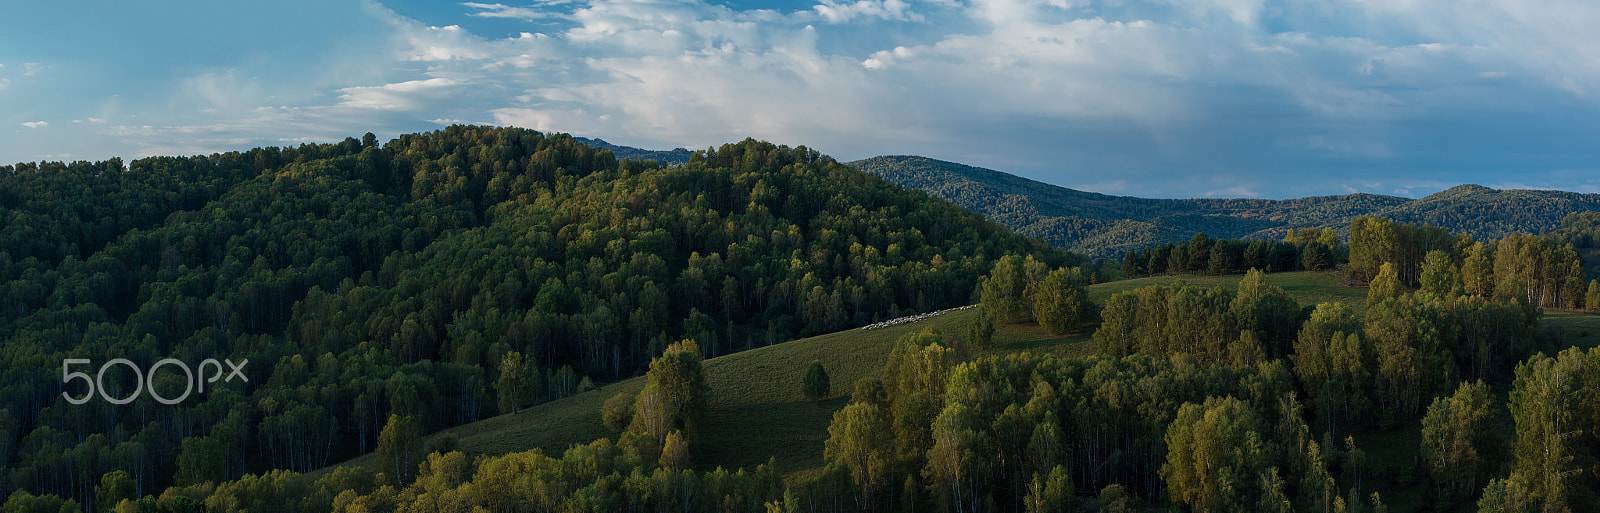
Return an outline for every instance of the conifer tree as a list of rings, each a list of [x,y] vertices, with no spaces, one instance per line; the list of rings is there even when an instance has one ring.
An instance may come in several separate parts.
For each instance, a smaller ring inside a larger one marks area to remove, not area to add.
[[[803,379],[802,390],[805,396],[815,401],[819,401],[829,395],[831,386],[830,387],[829,377],[820,360],[815,360],[809,364]]]

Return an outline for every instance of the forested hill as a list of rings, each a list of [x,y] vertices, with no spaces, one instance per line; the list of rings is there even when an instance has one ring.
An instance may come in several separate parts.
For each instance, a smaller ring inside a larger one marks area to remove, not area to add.
[[[1312,197],[1284,200],[1246,199],[1151,199],[1099,194],[1060,187],[996,171],[915,156],[879,156],[848,164],[901,185],[922,190],[983,214],[1027,236],[1038,237],[1063,248],[1096,256],[1115,256],[1132,249],[1188,239],[1198,232],[1221,238],[1280,237],[1290,228],[1333,227],[1344,231],[1355,216],[1376,216],[1406,222],[1431,224],[1484,239],[1500,238],[1512,232],[1538,233],[1559,228],[1562,217],[1574,211],[1600,210],[1600,195],[1540,190],[1497,190],[1466,184],[1419,199],[1367,194]]]
[[[618,158],[567,136],[517,129],[455,126],[437,132],[405,135],[381,145],[373,135],[332,144],[141,160],[0,165],[0,211],[7,223],[0,245],[0,498],[18,490],[67,497],[100,512],[94,491],[106,474],[118,471],[142,494],[176,485],[230,480],[271,469],[309,470],[373,450],[389,416],[412,417],[423,433],[574,394],[590,383],[638,374],[673,341],[694,338],[707,357],[900,316],[971,304],[979,280],[1001,255],[1026,254],[1054,266],[1079,264],[1083,259],[1021,236],[944,200],[897,186],[811,151],[749,140],[695,153],[680,167]],[[67,372],[89,373],[120,357],[139,371],[169,357],[194,368],[209,359],[243,362],[247,378],[214,383],[170,408],[153,400],[183,394],[183,374],[169,368],[142,391],[120,365],[105,374],[103,396],[132,401],[118,405],[97,395],[69,404],[86,392],[83,383],[61,384]],[[89,362],[62,371],[69,358]]]
[[[662,167],[670,167],[686,164],[693,153],[689,149],[680,148],[669,150],[649,150],[633,147],[613,144],[601,139],[578,137],[574,137],[574,139],[595,149],[603,149],[610,150],[617,159],[650,160],[656,160]]]

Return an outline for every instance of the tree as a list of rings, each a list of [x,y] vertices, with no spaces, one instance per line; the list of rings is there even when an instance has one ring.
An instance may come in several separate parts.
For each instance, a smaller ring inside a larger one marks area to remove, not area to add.
[[[102,511],[109,509],[125,499],[137,499],[137,489],[134,481],[127,472],[120,470],[104,473],[95,489],[95,509]]]
[[[1398,241],[1392,222],[1388,220],[1363,216],[1351,220],[1349,245],[1350,249],[1349,264],[1352,274],[1358,281],[1371,281],[1380,271],[1380,266],[1386,262],[1391,261]]]
[[[829,395],[830,391],[829,377],[820,360],[814,360],[808,367],[806,372],[803,378],[802,389],[803,394],[814,401],[819,401]]]
[[[1306,270],[1313,271],[1321,271],[1332,267],[1333,261],[1333,256],[1329,247],[1320,242],[1313,241],[1306,244],[1301,258],[1301,264]]]
[[[882,380],[878,378],[861,378],[855,383],[850,403],[859,403],[870,404],[886,410],[890,407],[889,399],[887,391]]]
[[[1198,232],[1189,241],[1187,249],[1188,253],[1187,270],[1192,271],[1202,271],[1207,269],[1212,249],[1212,241],[1204,232]]]
[[[1030,289],[1028,278],[1024,272],[1023,258],[1014,255],[1006,255],[998,260],[988,276],[984,279],[981,291],[981,301],[983,309],[992,315],[994,322],[1006,324],[1024,322],[1031,319],[1032,308],[1025,293]]]
[[[984,348],[991,347],[995,330],[994,324],[986,310],[980,306],[976,315],[968,327],[968,341],[975,346]]]
[[[1073,487],[1069,474],[1063,466],[1056,465],[1047,476],[1042,476],[1036,472],[1028,486],[1028,491],[1024,501],[1025,511],[1029,513],[1048,513],[1072,511],[1076,508],[1076,497],[1073,493]]]
[[[963,404],[957,403],[946,406],[932,424],[931,435],[933,445],[926,454],[927,464],[922,472],[928,483],[929,491],[943,498],[958,511],[975,511],[980,499],[979,488],[982,482],[981,477],[987,475],[985,452],[987,444],[984,434],[973,429],[975,413]]]
[[[622,392],[619,392],[606,400],[602,409],[602,419],[607,428],[618,433],[625,431],[632,420],[633,406],[636,400],[636,396]]]
[[[222,444],[210,436],[197,436],[183,439],[178,459],[178,473],[174,479],[175,484],[181,486],[199,484],[207,482],[220,482],[226,477],[224,473],[224,464],[227,460]]]
[[[1482,242],[1476,242],[1465,250],[1466,255],[1464,259],[1461,271],[1461,278],[1465,293],[1482,297],[1493,297],[1496,281],[1494,275],[1494,259],[1491,248],[1487,246]]]
[[[498,397],[498,407],[502,413],[513,413],[531,403],[534,385],[537,381],[531,366],[522,353],[513,351],[504,355],[499,366],[500,375],[496,382],[496,390]]]
[[[1552,358],[1539,353],[1517,367],[1509,407],[1516,426],[1514,449],[1515,463],[1509,481],[1547,511],[1567,511],[1574,506],[1585,502],[1579,494],[1592,492],[1592,485],[1578,480],[1583,471],[1578,458],[1585,453],[1580,435],[1594,413],[1583,411],[1580,401],[1593,394],[1593,389],[1587,390],[1584,378],[1585,356],[1577,348],[1569,348]],[[1591,360],[1600,360],[1600,349],[1590,353]],[[1507,485],[1507,493],[1514,492],[1513,486]]]
[[[1034,300],[1034,315],[1041,326],[1052,333],[1063,334],[1076,330],[1087,313],[1089,301],[1081,271],[1077,268],[1068,269],[1062,268],[1049,273],[1039,288]]]
[[[1386,299],[1399,297],[1404,292],[1403,287],[1393,264],[1385,262],[1380,267],[1378,272],[1369,285],[1369,290],[1366,305],[1370,308]]]
[[[1420,285],[1421,289],[1441,297],[1460,292],[1464,289],[1457,269],[1448,252],[1441,250],[1436,250],[1428,252],[1423,264]]]
[[[1238,284],[1237,293],[1228,309],[1237,321],[1240,329],[1251,331],[1262,344],[1266,358],[1275,359],[1286,356],[1300,329],[1301,321],[1301,306],[1281,288],[1271,285],[1265,274],[1252,268]]]
[[[1259,495],[1252,484],[1259,484],[1258,476],[1269,467],[1259,417],[1241,401],[1230,396],[1223,398],[1209,397],[1204,404],[1184,403],[1167,430],[1165,438],[1168,448],[1167,462],[1161,467],[1161,473],[1173,495],[1197,511],[1244,511],[1258,502]]]
[[[1585,308],[1591,310],[1600,310],[1600,279],[1590,281],[1585,298]]]
[[[1479,479],[1483,473],[1485,463],[1496,460],[1490,452],[1488,433],[1492,432],[1492,403],[1489,396],[1489,386],[1482,381],[1461,384],[1452,396],[1436,398],[1423,419],[1422,436],[1422,456],[1429,463],[1435,485],[1444,496],[1459,499],[1466,499],[1479,490]]]
[[[868,403],[853,403],[835,413],[828,428],[829,436],[825,443],[824,457],[827,462],[842,463],[848,468],[859,493],[856,498],[858,509],[870,509],[882,487],[887,483],[889,464],[893,461],[892,438],[886,413],[875,405]]]
[[[422,439],[415,419],[409,416],[403,417],[391,414],[379,437],[376,453],[378,471],[388,474],[393,483],[398,486],[403,486],[409,483],[415,478],[418,467],[424,456]]]
[[[1132,277],[1142,274],[1141,269],[1142,259],[1139,258],[1139,252],[1129,251],[1124,254],[1121,266],[1122,271],[1125,276]]]
[[[663,354],[652,361],[644,389],[635,402],[633,420],[629,430],[650,435],[658,443],[664,443],[670,431],[680,431],[685,443],[692,443],[705,410],[707,385],[703,371],[698,345],[694,340],[685,340],[669,345]]]
[[[659,466],[673,472],[690,469],[691,463],[689,444],[686,436],[682,432],[674,430],[668,434],[663,443],[661,455],[658,461]]]
[[[1111,484],[1103,488],[1099,493],[1098,498],[1101,505],[1100,513],[1130,513],[1134,511],[1131,502],[1130,494],[1124,485],[1118,484]]]

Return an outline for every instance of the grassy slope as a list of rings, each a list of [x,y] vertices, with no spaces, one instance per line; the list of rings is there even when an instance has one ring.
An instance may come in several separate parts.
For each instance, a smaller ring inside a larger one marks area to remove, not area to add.
[[[977,310],[963,310],[908,324],[867,331],[857,329],[794,341],[706,360],[705,367],[712,390],[702,439],[715,442],[702,444],[696,465],[702,468],[752,468],[775,456],[793,481],[819,472],[827,426],[834,411],[844,406],[856,379],[879,376],[891,344],[901,336],[930,326],[959,337]],[[476,454],[501,454],[538,448],[557,455],[571,445],[615,435],[601,424],[600,412],[603,401],[616,393],[637,393],[643,386],[643,378],[632,378],[565,399],[443,431],[458,436],[462,450]],[[988,352],[1046,351],[1069,357],[1093,355],[1092,326],[1065,337],[1052,335],[1033,325],[999,326],[995,337],[1003,346]],[[1355,438],[1369,456],[1369,472],[1384,472],[1393,477],[1416,459],[1420,426],[1409,423],[1390,432],[1365,432]],[[1329,273],[1301,272],[1270,275],[1271,282],[1289,292],[1303,304],[1340,300],[1360,310],[1367,290],[1348,286]],[[1117,292],[1180,280],[1192,285],[1234,288],[1241,276],[1185,276],[1149,277],[1090,286],[1090,297],[1098,302]],[[1570,343],[1583,347],[1600,346],[1600,316],[1573,312],[1549,312],[1544,321],[1562,327]],[[818,404],[804,398],[798,389],[804,369],[811,360],[821,360],[830,375],[833,394]],[[1384,490],[1385,501],[1397,511],[1410,511],[1422,506],[1422,489]],[[371,454],[339,464],[343,466],[371,464]]]

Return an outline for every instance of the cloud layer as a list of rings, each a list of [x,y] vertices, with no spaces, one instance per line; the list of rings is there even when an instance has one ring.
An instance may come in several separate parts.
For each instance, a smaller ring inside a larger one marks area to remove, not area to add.
[[[202,72],[181,82],[166,103],[184,114],[155,116],[150,102],[110,101],[94,114],[112,122],[80,125],[145,154],[220,150],[304,140],[330,140],[371,130],[386,136],[461,121],[564,131],[650,148],[699,147],[751,137],[814,147],[845,160],[883,154],[919,154],[1010,171],[1061,185],[1121,194],[1160,196],[1294,196],[1358,191],[1420,195],[1461,182],[1511,183],[1582,190],[1600,185],[1588,177],[1600,94],[1600,60],[1577,57],[1600,54],[1600,5],[1581,1],[1305,0],[829,0],[788,8],[755,8],[690,0],[550,0],[530,4],[462,3],[454,16],[419,14],[403,2],[386,5],[366,0],[359,11],[380,28],[367,37],[374,51],[359,58],[327,58],[313,87],[264,78],[245,67]],[[0,95],[14,94],[18,83],[43,67],[0,67]],[[12,124],[43,129],[50,116],[31,111]]]

